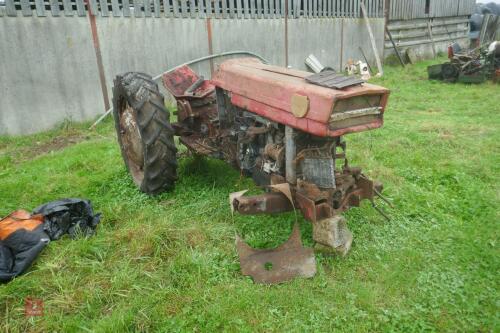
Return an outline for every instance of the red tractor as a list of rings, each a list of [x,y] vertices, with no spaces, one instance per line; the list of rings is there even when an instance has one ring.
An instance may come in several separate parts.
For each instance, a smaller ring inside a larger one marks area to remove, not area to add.
[[[224,160],[255,180],[257,184],[270,190],[260,195],[244,197],[241,192],[231,195],[232,209],[242,214],[277,213],[294,209],[300,210],[305,218],[313,223],[314,241],[346,252],[350,245],[350,237],[341,213],[365,199],[372,201],[375,195],[380,195],[382,187],[365,176],[360,168],[349,165],[346,155],[346,143],[342,137],[346,134],[364,131],[381,127],[389,93],[388,89],[366,83],[354,77],[345,76],[329,71],[313,74],[307,72],[268,65],[250,57],[224,61],[210,80],[205,80],[185,65],[162,76],[163,84],[177,101],[177,122],[170,123],[169,114],[164,105],[164,98],[150,76],[138,73],[127,73],[116,78],[114,90],[114,116],[122,155],[135,183],[145,193],[156,194],[172,188],[177,178],[177,163],[174,136],[178,136],[181,143],[194,153]]]

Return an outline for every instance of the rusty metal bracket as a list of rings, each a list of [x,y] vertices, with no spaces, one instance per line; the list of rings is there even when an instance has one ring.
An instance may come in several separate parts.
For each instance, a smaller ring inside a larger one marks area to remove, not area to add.
[[[295,211],[295,207],[293,197],[289,183],[282,183],[280,184],[275,184],[268,186],[275,191],[253,196],[243,196],[248,190],[231,193],[229,196],[229,200],[232,213],[237,212],[244,215],[259,214],[263,213],[272,214],[291,211]]]
[[[288,198],[284,194],[277,192],[272,192],[251,196],[243,196],[241,195],[232,199],[231,205],[232,211],[236,211],[241,214],[245,215],[265,213],[270,214],[280,213],[293,210],[293,207]]]
[[[316,273],[316,263],[313,249],[303,247],[302,244],[300,230],[297,223],[295,223],[290,237],[285,243],[274,249],[255,249],[248,246],[237,234],[236,239],[236,244],[239,257],[242,274],[252,277],[255,283],[273,284],[287,281],[297,277],[312,278]]]

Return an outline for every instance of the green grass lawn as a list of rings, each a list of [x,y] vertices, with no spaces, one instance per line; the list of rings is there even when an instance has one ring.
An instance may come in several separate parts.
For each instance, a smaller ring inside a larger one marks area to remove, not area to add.
[[[178,183],[175,190],[157,197],[147,197],[135,188],[122,162],[110,118],[95,131],[87,131],[88,125],[66,125],[57,130],[28,137],[0,138],[0,216],[19,208],[32,209],[42,203],[64,197],[87,197],[104,216],[94,238],[75,240],[64,238],[49,245],[28,273],[0,287],[0,326],[4,332],[47,331],[69,332],[180,331],[249,331],[452,332],[500,332],[499,256],[500,142],[500,86],[489,83],[478,85],[448,84],[426,80],[426,67],[431,61],[404,68],[387,67],[385,77],[374,81],[392,90],[383,129],[346,136],[351,164],[363,167],[366,174],[385,183],[385,194],[395,203],[395,209],[385,208],[392,220],[388,223],[367,203],[346,213],[355,241],[347,258],[316,254],[318,273],[313,279],[298,279],[285,284],[269,286],[253,284],[250,278],[241,275],[234,240],[235,233],[241,233],[253,247],[272,247],[286,240],[292,228],[294,213],[277,216],[230,216],[228,193],[248,188],[257,191],[251,181],[220,161],[181,157]],[[29,296],[43,299],[45,316],[24,318],[24,299]],[[310,223],[299,218],[304,244],[312,246]]]

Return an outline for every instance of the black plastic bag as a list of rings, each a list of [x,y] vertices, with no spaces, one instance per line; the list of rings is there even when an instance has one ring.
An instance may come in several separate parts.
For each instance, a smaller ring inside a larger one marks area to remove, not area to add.
[[[94,214],[90,201],[82,199],[70,198],[50,202],[35,209],[31,215],[28,211],[19,210],[0,220],[0,282],[6,282],[26,271],[49,242],[58,239],[65,234],[69,234],[73,238],[80,236],[89,236],[94,234],[96,227],[100,220],[100,214]]]
[[[42,214],[44,217],[44,230],[49,236],[51,240],[56,240],[65,234],[69,234],[72,239],[80,235],[85,236],[89,236],[93,234],[98,223],[99,223],[101,214],[94,214],[90,200],[75,198],[68,198],[50,202],[40,206],[33,210],[33,214]]]

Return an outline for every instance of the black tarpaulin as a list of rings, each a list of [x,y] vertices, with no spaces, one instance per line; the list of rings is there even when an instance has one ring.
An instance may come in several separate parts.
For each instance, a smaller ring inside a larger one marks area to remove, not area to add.
[[[90,201],[82,199],[70,198],[50,202],[36,208],[32,214],[23,210],[15,211],[0,221],[0,282],[6,282],[26,271],[49,242],[58,239],[65,234],[69,234],[71,238],[82,236],[86,237],[93,234],[100,219],[100,214],[94,214]]]

